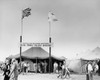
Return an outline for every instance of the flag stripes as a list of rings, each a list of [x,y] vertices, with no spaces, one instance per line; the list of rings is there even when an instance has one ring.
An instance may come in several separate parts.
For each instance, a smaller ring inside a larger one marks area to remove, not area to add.
[[[25,17],[29,17],[27,16],[31,15],[31,11],[30,13],[31,9],[29,8],[27,8],[23,10],[22,13],[22,19]]]

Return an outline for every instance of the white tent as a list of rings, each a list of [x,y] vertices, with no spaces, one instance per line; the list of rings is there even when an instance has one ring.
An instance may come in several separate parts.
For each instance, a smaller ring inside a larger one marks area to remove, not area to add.
[[[84,53],[84,56],[80,57],[86,60],[93,60],[100,59],[100,48],[98,47],[95,48],[95,49],[88,52],[89,53]]]
[[[87,60],[79,59],[74,59],[68,60],[67,58],[66,63],[66,65],[70,71],[74,72],[75,73],[85,73],[86,72],[85,68],[86,66]]]
[[[100,48],[98,47],[94,48],[96,49],[89,51],[91,50],[85,51],[87,52],[82,53],[82,56],[78,55],[79,56],[73,59],[68,60],[70,59],[68,59],[66,60],[66,64],[71,71],[78,73],[82,73],[86,72],[85,67],[87,62],[91,60],[91,61],[99,59],[100,61]]]

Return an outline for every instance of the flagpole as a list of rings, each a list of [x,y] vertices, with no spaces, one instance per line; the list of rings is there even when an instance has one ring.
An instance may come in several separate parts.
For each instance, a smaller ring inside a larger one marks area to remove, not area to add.
[[[58,21],[55,16],[50,10],[48,16],[49,28],[49,43],[51,44],[52,41],[50,40],[52,40],[51,35],[51,22],[54,21]],[[51,45],[49,48],[49,73],[52,72],[52,63],[51,50]]]
[[[20,37],[20,70],[21,68],[22,56],[21,57],[22,51],[22,44],[21,46],[23,39],[22,41],[23,37],[23,21],[24,17],[27,17],[32,14],[30,13],[31,9],[29,8],[27,8],[23,10],[22,11],[21,24],[21,30],[20,34],[21,32]]]
[[[20,34],[20,44],[22,43],[22,36],[23,36],[23,18],[21,18],[21,34]],[[21,69],[21,62],[22,62],[22,57],[21,57],[21,54],[22,54],[22,46],[20,45],[20,69]],[[23,11],[22,11],[23,12]],[[22,14],[23,14],[23,13]]]
[[[51,63],[52,65],[51,54],[51,45],[49,48],[49,73],[51,73],[52,66]],[[51,22],[49,20],[49,43],[51,43]]]

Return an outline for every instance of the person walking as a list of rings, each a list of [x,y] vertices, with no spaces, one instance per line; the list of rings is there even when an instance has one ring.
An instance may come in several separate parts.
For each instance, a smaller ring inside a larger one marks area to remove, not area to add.
[[[64,61],[62,67],[62,74],[63,78],[70,78],[70,72],[66,64],[66,61]]]
[[[97,61],[94,61],[92,64],[93,68],[93,72],[95,76],[96,74],[99,69],[99,65],[98,67]]]
[[[88,68],[89,61],[88,63],[87,61],[86,68],[86,80],[89,80]]]
[[[68,78],[70,78],[70,72],[67,66],[65,67],[66,73],[65,72],[66,77],[65,75],[66,79],[68,75]]]
[[[11,78],[9,77],[10,71],[10,64],[8,59],[6,59],[5,63],[4,74],[3,73],[4,77],[4,80],[9,80]]]
[[[9,76],[10,76],[10,80],[18,80],[18,64],[16,60],[14,59],[12,59],[11,70]]]

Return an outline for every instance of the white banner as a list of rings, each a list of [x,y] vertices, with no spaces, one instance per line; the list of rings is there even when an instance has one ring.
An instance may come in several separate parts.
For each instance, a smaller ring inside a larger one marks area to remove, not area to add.
[[[28,43],[24,42],[19,44],[21,45],[19,46],[26,46],[39,47],[53,47],[53,43]]]

